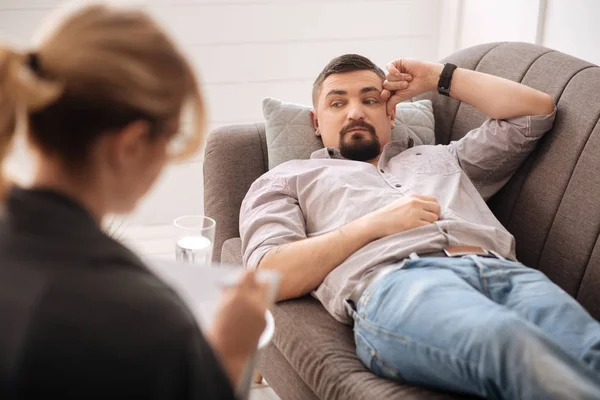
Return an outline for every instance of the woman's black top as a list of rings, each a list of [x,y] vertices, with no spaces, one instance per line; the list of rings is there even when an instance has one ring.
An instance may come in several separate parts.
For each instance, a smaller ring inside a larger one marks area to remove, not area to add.
[[[202,334],[189,310],[171,288],[149,271],[138,257],[104,233],[84,209],[66,197],[51,191],[12,188],[0,216],[0,399],[79,399],[83,398],[178,399],[233,399],[234,394],[222,367]]]

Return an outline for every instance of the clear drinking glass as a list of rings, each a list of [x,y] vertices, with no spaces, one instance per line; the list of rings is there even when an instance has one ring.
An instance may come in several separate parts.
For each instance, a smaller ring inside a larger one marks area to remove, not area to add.
[[[174,222],[175,229],[176,255],[176,259],[185,263],[203,266],[210,266],[212,259],[216,222],[211,218],[205,216],[195,215],[178,217]]]

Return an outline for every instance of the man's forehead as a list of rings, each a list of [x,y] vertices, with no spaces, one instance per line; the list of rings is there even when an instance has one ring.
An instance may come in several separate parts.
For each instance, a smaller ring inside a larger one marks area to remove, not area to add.
[[[375,72],[367,70],[356,71],[333,74],[327,77],[322,84],[321,96],[325,96],[332,90],[347,91],[349,94],[354,91],[358,92],[362,89],[368,87],[374,87],[379,90],[383,90],[383,82],[380,76],[378,76]]]

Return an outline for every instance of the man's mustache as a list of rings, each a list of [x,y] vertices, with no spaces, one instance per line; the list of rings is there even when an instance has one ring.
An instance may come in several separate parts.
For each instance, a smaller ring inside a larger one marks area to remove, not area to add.
[[[340,137],[344,137],[346,133],[354,129],[358,129],[359,128],[367,130],[373,135],[375,136],[376,132],[374,126],[366,122],[362,121],[353,121],[341,129],[340,133]]]

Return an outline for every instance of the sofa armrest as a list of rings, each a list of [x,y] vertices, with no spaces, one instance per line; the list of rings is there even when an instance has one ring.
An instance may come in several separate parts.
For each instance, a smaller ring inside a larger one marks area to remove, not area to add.
[[[238,220],[241,204],[251,184],[259,177],[266,172],[268,163],[264,123],[256,124],[227,126],[216,129],[210,133],[207,139],[204,162],[204,213],[217,221],[214,243],[213,261],[219,261],[220,251],[225,240],[239,236],[239,224]]]
[[[240,237],[236,237],[227,240],[224,242],[221,251],[221,262],[224,264],[242,265],[242,258],[241,247],[242,243]]]

